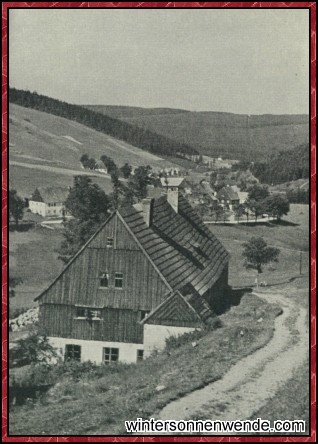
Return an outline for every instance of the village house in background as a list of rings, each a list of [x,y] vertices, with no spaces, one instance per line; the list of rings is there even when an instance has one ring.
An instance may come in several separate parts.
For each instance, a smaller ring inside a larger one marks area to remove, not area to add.
[[[65,206],[65,202],[69,193],[69,189],[61,187],[38,187],[34,192],[31,197],[29,201],[29,208],[32,213],[38,214],[44,217],[64,217],[66,214]]]
[[[239,205],[240,201],[240,199],[238,193],[231,188],[233,187],[227,186],[221,189],[217,194],[217,198],[219,202],[219,203],[223,208],[227,208],[231,210],[233,210]]]
[[[40,331],[48,336],[51,343],[66,359],[71,358],[81,361],[90,360],[94,362],[108,364],[115,361],[135,362],[148,356],[155,350],[164,349],[166,338],[201,328],[204,324],[212,322],[224,304],[228,293],[228,270],[229,254],[180,193],[181,178],[162,179],[165,194],[157,199],[147,198],[140,203],[115,211],[82,249],[78,252],[52,284],[37,298],[40,308],[39,321]]]

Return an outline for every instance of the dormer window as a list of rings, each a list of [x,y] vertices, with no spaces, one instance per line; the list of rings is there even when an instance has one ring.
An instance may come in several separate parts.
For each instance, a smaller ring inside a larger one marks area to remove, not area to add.
[[[106,272],[102,272],[99,277],[100,281],[100,288],[108,288],[109,286],[109,274]]]
[[[107,249],[108,248],[113,248],[114,244],[114,238],[112,237],[107,237],[106,242]]]

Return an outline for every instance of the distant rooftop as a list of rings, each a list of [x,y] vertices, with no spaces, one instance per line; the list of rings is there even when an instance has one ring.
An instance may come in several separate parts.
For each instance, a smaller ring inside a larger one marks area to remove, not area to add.
[[[161,185],[164,187],[176,187],[180,186],[184,179],[183,177],[162,177],[161,179],[160,177]]]

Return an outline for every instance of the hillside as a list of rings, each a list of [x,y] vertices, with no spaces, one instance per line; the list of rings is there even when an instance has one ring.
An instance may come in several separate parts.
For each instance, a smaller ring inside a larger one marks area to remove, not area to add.
[[[70,104],[65,102],[32,92],[10,88],[9,91],[9,102],[28,108],[48,113],[55,116],[63,117],[81,124],[134,146],[157,155],[162,155],[173,156],[179,153],[192,155],[198,153],[193,147],[177,141],[168,139],[166,136],[157,134],[146,129],[143,129],[139,127],[77,105]]]
[[[88,106],[88,108],[122,120],[129,123],[165,136],[182,143],[191,145],[201,153],[214,157],[221,156],[225,158],[244,160],[263,160],[274,152],[289,149],[309,141],[309,119],[307,115],[241,115],[229,113],[211,112],[195,112],[173,109],[150,109],[130,107],[98,106]]]
[[[155,168],[159,168],[174,164],[155,155],[76,122],[50,114],[14,104],[9,104],[9,156],[10,164],[9,179],[10,185],[18,190],[21,195],[26,196],[33,192],[37,186],[46,184],[51,185],[57,184],[65,186],[72,185],[74,174],[91,174],[94,178],[94,182],[98,183],[107,193],[112,190],[110,179],[99,173],[84,172],[80,165],[80,158],[82,154],[86,153],[91,157],[98,159],[104,154],[112,158],[120,167],[127,161],[135,167],[148,164]]]
[[[251,170],[256,177],[260,180],[260,182],[272,185],[280,184],[291,181],[296,181],[300,179],[309,179],[309,152],[310,154],[309,144],[303,144],[292,149],[276,153],[264,163],[255,163],[251,168]]]

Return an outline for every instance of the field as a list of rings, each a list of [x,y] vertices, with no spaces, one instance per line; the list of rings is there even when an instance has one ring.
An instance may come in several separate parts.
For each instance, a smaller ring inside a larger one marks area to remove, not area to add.
[[[10,165],[9,170],[9,187],[16,189],[19,195],[25,197],[30,197],[36,188],[40,186],[60,186],[67,187],[73,185],[73,176],[83,174],[83,170],[77,170],[66,169],[45,165],[33,165],[35,164],[17,162],[13,161]],[[101,175],[88,173],[94,183],[97,183],[104,191],[107,195],[112,192],[112,185],[110,179]]]
[[[51,230],[37,226],[25,232],[9,231],[9,271],[11,276],[21,278],[23,282],[15,288],[16,297],[10,298],[9,305],[11,315],[18,310],[30,308],[38,304],[33,300],[37,296],[47,287],[62,269],[63,264],[58,258],[58,254],[56,251],[62,239],[61,230]]]
[[[242,243],[247,241],[252,237],[262,236],[267,242],[267,243],[280,249],[279,262],[264,267],[263,273],[260,277],[260,281],[266,281],[268,285],[276,285],[283,284],[300,275],[300,258],[302,275],[308,276],[309,262],[309,205],[292,204],[290,212],[280,223],[256,224],[252,226],[247,226],[243,224],[226,225],[214,224],[209,225],[210,229],[223,243],[231,255],[229,275],[229,283],[235,287],[248,286],[255,284],[256,271],[252,270],[246,270],[243,264],[244,261],[242,255],[243,248]]]

